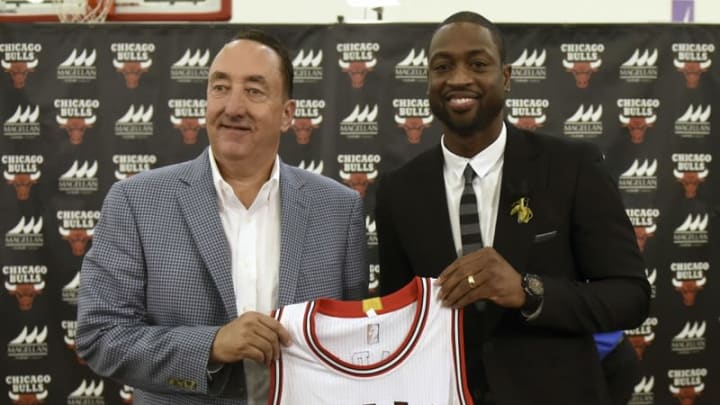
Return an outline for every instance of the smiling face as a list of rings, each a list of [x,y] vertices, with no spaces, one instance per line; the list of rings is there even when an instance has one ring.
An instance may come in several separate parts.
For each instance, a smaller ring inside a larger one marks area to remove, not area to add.
[[[226,45],[217,55],[210,68],[207,92],[206,124],[210,143],[215,157],[221,168],[236,164],[257,168],[266,167],[273,162],[278,150],[281,133],[289,129],[295,109],[295,102],[287,98],[280,69],[281,63],[280,57],[270,48],[258,42],[247,40],[236,40]]]
[[[428,96],[432,113],[443,123],[446,135],[453,136],[467,137],[486,132],[496,137],[502,124],[505,93],[509,88],[510,74],[510,65],[503,65],[497,45],[488,29],[480,25],[467,22],[458,22],[445,25],[438,29],[433,37],[429,49]]]

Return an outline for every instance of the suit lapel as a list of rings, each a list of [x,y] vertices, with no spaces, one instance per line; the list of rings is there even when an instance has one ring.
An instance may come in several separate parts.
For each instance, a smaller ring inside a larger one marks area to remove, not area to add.
[[[533,145],[530,137],[534,135],[511,126],[507,122],[508,134],[504,158],[501,190],[495,236],[493,247],[519,272],[525,272],[529,249],[534,237],[536,228],[533,220],[526,223],[517,222],[517,215],[510,216],[510,211],[514,203],[522,197],[529,198],[529,208],[533,208],[533,192],[546,188],[548,166],[547,157]]]
[[[190,164],[187,171],[180,174],[179,178],[186,185],[178,191],[178,202],[183,212],[194,241],[203,260],[214,281],[223,302],[229,321],[237,316],[236,304],[231,271],[231,253],[218,212],[219,210],[216,190],[213,186],[208,153],[208,149]]]
[[[285,305],[295,302],[296,289],[302,261],[305,232],[308,220],[308,208],[309,202],[305,194],[301,189],[303,184],[301,179],[294,173],[290,167],[280,162],[280,203],[281,207],[280,220],[281,237],[279,279],[279,305]]]

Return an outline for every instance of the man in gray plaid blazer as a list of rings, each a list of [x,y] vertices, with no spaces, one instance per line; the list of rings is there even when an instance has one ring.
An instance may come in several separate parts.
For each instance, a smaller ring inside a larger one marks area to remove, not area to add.
[[[258,31],[245,31],[221,49],[210,68],[206,122],[211,147],[194,160],[146,172],[115,184],[107,194],[92,246],[83,261],[78,309],[77,350],[95,372],[135,387],[134,404],[260,404],[267,395],[267,366],[279,355],[280,346],[295,340],[268,312],[283,305],[324,297],[339,299],[361,299],[368,291],[368,276],[363,205],[358,193],[334,181],[285,164],[277,157],[280,135],[289,128],[296,107],[292,95],[292,66],[286,51],[276,40]]]

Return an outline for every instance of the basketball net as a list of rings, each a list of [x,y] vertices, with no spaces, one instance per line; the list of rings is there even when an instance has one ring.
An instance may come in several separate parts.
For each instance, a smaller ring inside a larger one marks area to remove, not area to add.
[[[59,21],[65,23],[88,23],[103,22],[107,19],[108,15],[114,13],[115,0],[53,0],[57,6],[57,13]]]

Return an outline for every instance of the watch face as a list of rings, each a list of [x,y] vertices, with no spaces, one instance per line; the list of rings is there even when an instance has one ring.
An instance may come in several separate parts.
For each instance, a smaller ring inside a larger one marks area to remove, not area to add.
[[[535,295],[543,295],[543,286],[542,282],[540,278],[535,276],[532,276],[528,277],[528,287],[531,292]]]

